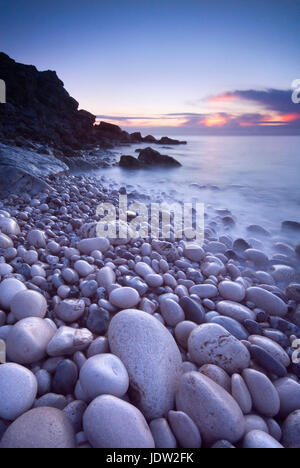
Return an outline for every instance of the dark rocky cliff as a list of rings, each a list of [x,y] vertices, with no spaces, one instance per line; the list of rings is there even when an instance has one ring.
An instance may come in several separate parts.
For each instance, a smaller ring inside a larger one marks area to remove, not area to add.
[[[22,145],[26,146],[26,142],[30,141],[48,145],[61,151],[67,155],[72,155],[75,150],[79,150],[91,145],[100,145],[107,147],[124,143],[136,143],[143,142],[167,144],[177,144],[182,143],[165,137],[158,141],[152,136],[143,138],[140,133],[129,134],[118,126],[103,122],[98,126],[94,126],[95,116],[84,110],[78,110],[79,105],[77,101],[69,95],[64,87],[64,83],[59,79],[55,71],[38,71],[34,66],[17,63],[7,55],[0,52],[0,78],[6,82],[7,99],[5,104],[0,104],[0,141],[6,144]]]

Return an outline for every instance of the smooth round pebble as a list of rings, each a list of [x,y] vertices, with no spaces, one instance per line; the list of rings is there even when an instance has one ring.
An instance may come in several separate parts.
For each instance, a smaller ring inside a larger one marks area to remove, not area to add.
[[[185,413],[181,411],[169,411],[168,416],[168,420],[171,428],[181,448],[201,448],[202,444],[201,436],[198,428],[192,419]]]
[[[246,449],[283,449],[284,447],[276,440],[273,437],[266,433],[262,431],[258,430],[256,430],[249,432],[245,437],[243,443],[243,448]]]
[[[25,285],[20,281],[14,278],[10,278],[3,280],[0,284],[0,307],[6,309],[4,310],[9,310],[11,305],[11,303],[15,295],[21,291],[25,291],[27,289]]]
[[[38,448],[75,449],[75,432],[67,416],[61,411],[55,408],[41,407],[29,411],[21,416],[11,424],[5,433],[1,441],[0,448],[12,449],[17,448],[23,449]]]
[[[125,287],[121,288],[118,288],[113,290],[110,294],[109,299],[110,303],[117,307],[121,309],[126,309],[131,308],[137,305],[140,301],[140,297],[138,292],[134,289],[130,287]]]
[[[47,308],[47,302],[43,295],[38,292],[30,290],[21,291],[14,296],[11,303],[11,311],[17,320],[21,320],[28,317],[36,317],[43,318],[46,316]]]
[[[155,448],[155,444],[149,427],[142,413],[134,406],[112,395],[103,395],[96,398],[88,407],[83,418],[83,426],[85,434],[93,448],[132,448]]]
[[[83,365],[80,371],[80,379],[81,387],[88,396],[90,401],[101,395],[106,394],[115,395],[113,396],[121,397],[126,394],[129,386],[129,379],[127,371],[121,360],[116,356],[112,354],[99,354],[88,359]]]
[[[182,358],[174,338],[159,320],[144,312],[137,310],[125,310],[114,316],[109,327],[108,336],[111,352],[119,357],[124,364],[128,372],[130,380],[130,398],[141,410],[147,419],[152,420],[164,416],[169,410],[173,409],[175,392],[181,373]]]
[[[13,421],[32,407],[37,394],[37,382],[36,378],[32,372],[26,368],[18,364],[12,363],[8,363],[0,365],[0,417],[6,420]]]

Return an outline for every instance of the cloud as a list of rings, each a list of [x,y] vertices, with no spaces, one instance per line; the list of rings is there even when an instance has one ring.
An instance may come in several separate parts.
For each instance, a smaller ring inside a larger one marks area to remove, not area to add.
[[[292,103],[292,90],[280,90],[271,88],[263,90],[237,90],[226,92],[197,101],[199,109],[206,101],[205,112],[179,112],[156,115],[142,116],[133,115],[121,116],[98,115],[98,119],[108,120],[124,126],[132,127],[134,126],[163,128],[167,127],[180,130],[203,133],[240,134],[248,133],[269,134],[300,134],[300,104]],[[226,103],[226,112],[217,112],[218,106],[221,110],[222,103]],[[252,110],[246,113],[248,103],[252,103],[248,108]],[[243,106],[237,106],[240,102]]]

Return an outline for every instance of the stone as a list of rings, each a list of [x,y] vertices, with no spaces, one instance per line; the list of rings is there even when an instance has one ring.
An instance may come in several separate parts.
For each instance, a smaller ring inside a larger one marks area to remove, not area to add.
[[[5,235],[5,234],[0,232],[0,249],[1,249],[5,250],[13,247],[13,242],[9,236]]]
[[[190,292],[190,294],[196,294],[198,297],[202,299],[207,298],[213,298],[217,296],[218,296],[218,290],[215,285],[207,284],[202,284],[200,285],[196,285],[191,287]]]
[[[243,443],[243,448],[246,449],[283,449],[284,447],[276,440],[273,437],[266,433],[262,431],[259,430],[255,430],[250,432],[245,436]]]
[[[177,343],[184,348],[187,349],[188,345],[188,339],[193,329],[197,327],[197,324],[193,322],[187,321],[183,321],[179,323],[178,323],[175,328],[175,336]]]
[[[188,297],[189,296],[185,296],[180,299],[179,304],[182,308],[185,314],[185,319],[188,321],[194,322],[197,324],[201,324],[205,322],[205,311],[202,305],[192,298]]]
[[[231,384],[231,393],[233,397],[237,402],[245,415],[250,413],[252,409],[252,399],[250,393],[244,380],[241,375],[237,374],[233,374],[235,375],[232,375]]]
[[[145,279],[146,282],[150,287],[155,288],[159,287],[163,285],[163,279],[161,275],[157,274],[149,274],[151,275],[147,275]]]
[[[248,260],[259,266],[263,265],[267,265],[269,261],[269,259],[266,254],[265,254],[261,251],[257,249],[249,249],[245,250],[244,254],[247,260]]]
[[[23,366],[13,363],[8,363],[0,365],[0,417],[6,420],[13,421],[32,407],[37,394],[37,381],[33,373]]]
[[[68,327],[62,326],[55,334],[49,343],[47,347],[47,352],[49,356],[53,357],[57,357],[67,355],[72,355],[78,351],[82,351],[89,347],[93,340],[93,335],[89,330],[85,329],[75,329]]]
[[[231,380],[229,376],[222,368],[212,364],[204,364],[199,370],[199,372],[207,377],[208,377],[220,386],[224,388],[229,394],[231,390]]]
[[[248,367],[250,362],[250,356],[246,347],[226,330],[219,325],[210,323],[201,325],[194,329],[190,335],[188,342],[188,348],[192,361],[201,366],[205,364],[215,364],[230,374],[237,373]]]
[[[292,300],[297,301],[295,302],[300,303],[300,284],[291,283],[286,289],[286,294],[289,299]]]
[[[140,301],[140,297],[138,293],[135,289],[128,287],[122,287],[124,288],[119,288],[115,289],[110,293],[109,298],[110,303],[114,305],[120,309],[126,309],[131,308],[137,305]]]
[[[224,315],[238,321],[238,322],[243,323],[246,319],[255,320],[255,314],[252,310],[245,306],[236,302],[232,301],[220,301],[217,305],[217,311],[222,315]]]
[[[284,317],[287,313],[287,305],[279,297],[264,289],[257,287],[252,287],[247,289],[246,295],[247,301],[254,303],[257,307],[262,309],[269,314],[273,316]]]
[[[22,290],[13,297],[11,304],[11,311],[16,319],[17,320],[21,320],[28,317],[36,317],[43,318],[46,316],[47,308],[47,302],[43,295],[38,292],[30,290]]]
[[[161,313],[165,321],[169,326],[174,327],[181,322],[185,320],[185,316],[184,312],[178,303],[171,299],[166,299],[162,300],[160,307]]]
[[[279,395],[280,401],[280,414],[281,418],[285,419],[290,414],[297,410],[300,410],[300,384],[291,378],[285,377],[274,382],[274,385]]]
[[[235,302],[242,302],[245,297],[246,293],[245,289],[243,285],[237,282],[229,281],[223,281],[218,285],[220,294],[224,299],[229,300]]]
[[[70,421],[73,427],[76,434],[80,432],[82,429],[82,422],[83,416],[87,408],[86,402],[78,400],[74,400],[76,401],[73,401],[63,409],[63,411]]]
[[[37,248],[46,248],[46,236],[44,232],[40,230],[36,229],[31,229],[33,230],[30,230],[27,236],[27,241],[30,246]]]
[[[254,361],[268,372],[279,377],[284,377],[287,375],[287,371],[285,367],[277,360],[270,354],[262,348],[256,345],[251,345],[249,348],[251,356]]]
[[[271,418],[268,418],[266,421],[270,435],[278,441],[280,442],[282,439],[282,431],[280,426],[278,423],[278,422]]]
[[[206,320],[210,323],[214,323],[219,325],[226,329],[229,333],[239,340],[247,340],[249,335],[249,334],[243,325],[234,319],[229,317],[223,316],[217,316],[215,317],[210,318],[212,319]]]
[[[176,394],[176,404],[177,410],[185,412],[194,422],[197,426],[205,442],[209,445],[222,439],[227,440],[232,443],[238,442],[243,437],[245,429],[245,425],[243,413],[236,402],[229,393],[217,384],[207,377],[197,372],[192,372],[182,375]]]
[[[49,393],[44,395],[35,402],[34,407],[34,408],[47,407],[55,408],[61,410],[63,410],[67,405],[67,400],[65,396],[54,393]]]
[[[103,395],[96,398],[88,407],[83,418],[83,426],[86,437],[93,448],[114,448],[155,448],[155,444],[149,427],[142,413],[134,406],[112,395]]]
[[[297,410],[289,415],[283,424],[282,429],[282,442],[285,448],[295,449],[300,447],[300,410]]]
[[[90,255],[93,251],[97,250],[103,253],[107,251],[110,247],[110,243],[108,239],[104,237],[95,237],[97,238],[82,239],[78,244],[78,248],[81,253],[86,255]]]
[[[25,449],[36,448],[49,448],[70,449],[75,448],[75,435],[74,430],[66,415],[61,411],[55,408],[41,407],[27,412],[21,416],[11,424],[5,433],[1,441],[0,448],[12,449],[15,448]]]
[[[88,359],[83,365],[80,371],[80,383],[83,390],[88,397],[90,401],[103,394],[109,394],[117,397],[121,397],[125,395],[129,386],[129,379],[127,371],[121,360],[116,356],[112,354],[102,354],[96,355]]]
[[[266,416],[270,418],[275,416],[279,413],[280,407],[280,401],[278,393],[276,389],[272,383],[267,376],[253,369],[245,369],[242,374],[244,380],[251,395],[254,407],[260,415]]]
[[[245,421],[246,427],[245,434],[246,434],[254,430],[259,430],[267,433],[268,435],[269,431],[268,426],[265,420],[261,417],[257,415],[253,414],[250,414],[245,416]]]
[[[205,254],[205,253],[202,247],[196,244],[188,244],[184,251],[184,256],[193,262],[195,262],[199,263],[204,258]]]
[[[169,424],[165,418],[161,418],[157,419],[153,419],[149,425],[155,444],[155,448],[168,448],[173,449],[177,447],[176,439],[170,428]]]
[[[14,278],[10,278],[3,280],[0,284],[0,307],[6,309],[4,310],[9,310],[11,305],[11,303],[15,295],[21,291],[25,291],[27,289],[25,285],[20,281]]]
[[[84,300],[80,299],[68,299],[61,301],[55,309],[55,312],[58,317],[66,323],[72,323],[77,321],[81,318],[84,313],[85,309],[85,304]]]
[[[52,384],[52,388],[55,393],[65,395],[69,395],[74,392],[74,388],[78,378],[78,370],[76,365],[73,361],[66,359],[59,363],[56,369]]]
[[[185,413],[181,411],[169,411],[168,416],[168,420],[173,433],[175,436],[181,448],[201,448],[202,444],[201,436],[198,428],[192,419]]]
[[[28,317],[17,322],[12,328],[7,336],[6,345],[8,358],[12,361],[21,364],[31,364],[41,360],[46,357],[46,350],[49,343],[55,334],[55,330],[53,328],[46,320],[36,317]]]
[[[101,335],[105,334],[108,328],[110,317],[110,315],[108,311],[103,308],[97,307],[97,309],[93,308],[93,309],[89,311],[87,318],[86,325],[89,330],[93,333],[97,335]]]
[[[113,317],[108,330],[108,336],[111,352],[119,357],[127,369],[130,380],[130,398],[149,420],[160,418],[173,408],[176,387],[181,374],[182,359],[175,340],[165,327],[157,320],[147,313],[136,310],[124,310]]]
[[[92,266],[87,262],[83,260],[79,260],[75,262],[74,267],[76,271],[81,277],[85,277],[93,273],[94,271],[94,267]]]

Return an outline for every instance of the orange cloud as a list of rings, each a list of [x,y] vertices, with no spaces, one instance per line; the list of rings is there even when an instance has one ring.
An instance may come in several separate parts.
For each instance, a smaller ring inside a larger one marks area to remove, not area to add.
[[[231,102],[237,99],[237,97],[233,95],[226,94],[222,94],[224,95],[214,96],[209,99],[209,102],[213,104],[223,102]]]
[[[202,123],[207,127],[223,126],[224,125],[227,123],[227,118],[223,116],[219,115],[211,115],[213,116],[209,116],[204,119],[203,119]]]

